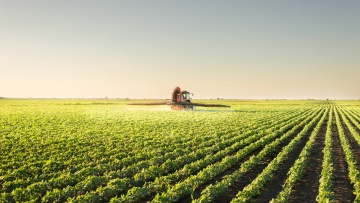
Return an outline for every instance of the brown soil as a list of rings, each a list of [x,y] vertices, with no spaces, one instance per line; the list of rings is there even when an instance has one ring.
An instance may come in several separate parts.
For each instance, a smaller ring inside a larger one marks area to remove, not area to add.
[[[335,202],[353,202],[355,198],[352,192],[353,191],[353,187],[350,183],[350,181],[348,177],[348,169],[347,171],[348,166],[345,160],[345,157],[341,146],[337,128],[335,122],[333,121],[332,133],[333,137],[332,136],[333,142],[333,165],[334,169],[333,174],[333,188],[335,196]]]
[[[237,170],[241,165],[243,163],[249,159],[252,156],[260,152],[263,148],[263,146],[254,151],[248,156],[244,158],[229,169],[217,176],[213,179],[207,183],[198,187],[194,192],[193,196],[191,198],[191,195],[187,195],[177,202],[186,203],[190,203],[192,202],[192,198],[199,198],[201,194],[201,191],[205,189],[208,185],[213,184],[214,184],[218,181],[221,181],[222,177],[226,175],[230,174]]]
[[[325,145],[325,140],[326,128],[328,120],[327,119],[321,127],[316,139],[310,155],[308,165],[303,177],[296,184],[292,193],[289,198],[289,202],[316,202],[316,196],[318,195],[319,183],[322,167],[323,155],[322,151]],[[333,189],[335,196],[335,202],[353,202],[355,198],[352,192],[353,188],[348,177],[348,166],[346,162],[340,142],[338,131],[334,118],[332,127],[333,151]],[[287,177],[287,173],[299,156],[309,137],[314,128],[313,126],[289,155],[287,161],[286,159],[274,174],[272,180],[267,183],[262,189],[261,194],[255,197],[252,202],[268,202],[279,194]],[[228,189],[222,196],[215,200],[215,202],[230,202],[236,195],[240,191],[254,180],[280,151],[285,146],[300,132],[300,129],[283,142],[281,145],[277,146],[274,153],[263,158],[260,163],[247,173],[237,182]],[[212,180],[198,188],[194,193],[193,198],[197,198],[201,196],[201,191],[211,184],[216,184],[216,182],[221,181],[225,175],[231,174],[239,168],[243,162],[247,160],[250,156],[255,155],[263,149],[263,146],[253,152],[230,169],[219,175]],[[357,163],[358,168],[360,168],[360,146],[351,134],[345,123],[341,120],[346,137],[348,140]],[[192,197],[189,194],[177,202],[187,203],[192,201]],[[351,125],[360,133],[360,129],[357,129],[355,125],[350,121]]]
[[[357,167],[359,170],[360,166],[360,144],[356,141],[354,137],[344,122],[342,120],[344,130],[346,137],[348,140],[352,150],[353,155],[356,160],[357,163]],[[358,133],[360,133],[360,130],[349,120],[347,116],[346,117],[353,128],[357,130],[354,130]]]
[[[223,176],[231,174],[240,168],[241,164],[248,160],[251,156],[258,154],[264,147],[265,146],[262,146],[257,149],[244,158],[229,169],[217,176],[213,179],[207,183],[198,187],[194,192],[194,194],[185,196],[178,201],[176,202],[188,203],[192,202],[192,199],[199,198],[201,194],[202,190],[204,190],[207,186],[211,184],[215,184],[217,182],[222,180]],[[141,200],[138,201],[140,202],[146,202],[150,201],[153,197],[152,195],[152,197],[148,197]],[[236,151],[234,152],[229,154],[229,156],[235,155],[237,153]],[[288,130],[284,131],[285,133],[289,131],[291,128]],[[235,190],[234,196],[235,196],[238,190],[236,192]],[[248,180],[251,181],[252,179],[251,180],[248,176]],[[256,174],[260,173],[262,170],[261,168],[261,171],[257,173]],[[298,132],[296,132],[295,136]],[[257,176],[253,177],[254,178]],[[243,147],[240,150],[239,148],[240,151]]]
[[[301,140],[300,142],[293,150],[289,155],[287,160],[286,160],[281,164],[279,168],[274,174],[272,179],[273,181],[268,182],[262,189],[260,195],[256,196],[252,202],[262,203],[264,202],[268,202],[273,198],[274,198],[279,194],[282,189],[282,185],[283,185],[287,177],[287,174],[290,168],[292,167],[302,150],[315,127],[314,125],[306,134]],[[303,201],[306,202],[308,201]]]
[[[359,122],[360,122],[360,114],[357,112],[353,110],[349,110],[347,111],[357,116],[353,116],[356,121]]]
[[[316,202],[316,197],[318,193],[319,185],[319,181],[321,174],[322,167],[323,155],[322,151],[325,146],[325,139],[327,124],[325,121],[321,127],[319,132],[316,138],[308,161],[308,165],[305,172],[303,177],[298,181],[294,187],[292,192],[289,198],[289,202]]]
[[[226,193],[218,199],[217,198],[216,202],[230,202],[236,195],[236,194],[253,181],[280,152],[282,148],[289,144],[292,139],[298,134],[299,134],[302,129],[301,127],[299,130],[298,130],[290,136],[282,143],[278,146],[277,145],[276,150],[275,152],[264,157],[260,164],[254,169],[250,171],[246,174],[238,181],[238,185],[234,185],[230,187]],[[262,197],[258,196],[255,200],[255,202],[263,202]],[[295,148],[293,152],[297,151],[297,148],[302,146],[303,145],[303,141],[301,141],[300,145],[299,145]],[[263,196],[266,197],[266,194]],[[266,187],[268,186],[263,186]]]
[[[268,157],[265,157],[263,161],[259,165],[255,167],[247,173],[236,183],[229,187],[228,191],[226,192],[218,199],[214,202],[220,203],[225,202],[230,202],[236,195],[236,194],[252,181],[259,174],[276,155],[281,149],[284,146],[289,143],[292,138],[302,130],[300,128],[288,138],[281,144],[276,148],[276,152]],[[201,197],[201,191],[211,184],[215,184],[223,179],[224,176],[231,174],[240,168],[241,164],[248,160],[252,156],[258,154],[263,148],[263,146],[251,153],[252,154],[243,159],[232,167],[226,171],[220,174],[213,179],[207,183],[197,188],[194,193],[193,196],[194,199]],[[177,202],[185,203],[189,203],[192,201],[192,197],[189,194]],[[286,134],[290,129],[285,132]]]

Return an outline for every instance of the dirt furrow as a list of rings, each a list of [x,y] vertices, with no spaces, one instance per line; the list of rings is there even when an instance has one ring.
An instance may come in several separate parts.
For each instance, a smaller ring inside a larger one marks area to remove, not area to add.
[[[216,200],[216,202],[230,202],[233,197],[235,197],[238,192],[252,181],[258,175],[277,154],[281,149],[282,147],[287,145],[303,128],[299,128],[276,149],[277,151],[265,159],[258,165],[251,170],[246,174],[240,180],[230,187],[228,191],[223,195],[222,195],[220,199]],[[248,156],[237,163],[232,167],[226,171],[220,174],[213,179],[207,183],[197,188],[193,194],[193,198],[199,198],[201,194],[201,191],[211,184],[215,184],[223,179],[224,176],[228,175],[233,173],[240,168],[240,166],[252,156],[257,154],[265,147],[263,146],[253,152]],[[193,200],[189,194],[182,199],[177,202],[185,203],[189,203]],[[291,129],[284,131],[283,135],[284,134],[291,130]]]
[[[192,202],[192,198],[199,198],[201,194],[201,191],[205,189],[208,185],[213,184],[214,184],[218,181],[221,181],[222,177],[226,175],[230,174],[237,170],[241,165],[243,163],[249,159],[252,156],[259,153],[264,147],[263,145],[262,147],[261,147],[254,151],[248,156],[244,158],[239,162],[237,163],[231,168],[217,176],[213,179],[207,183],[198,187],[194,192],[193,197],[190,196],[192,195],[186,195],[185,197],[178,201],[178,202],[183,203],[190,203]]]
[[[352,110],[348,110],[349,114],[350,113],[355,115],[353,116],[355,121],[357,121],[359,124],[360,120],[360,113],[359,115],[356,111]]]
[[[323,155],[322,151],[325,146],[325,139],[327,124],[326,120],[321,127],[317,136],[314,144],[308,161],[308,165],[302,179],[298,181],[296,185],[294,186],[294,190],[291,194],[289,198],[289,202],[316,202],[316,197],[318,193],[319,185],[319,181],[321,173],[322,167]]]
[[[332,126],[333,152],[333,164],[334,168],[333,175],[333,188],[335,196],[335,202],[353,202],[355,198],[352,192],[353,191],[353,187],[350,182],[350,180],[348,177],[348,169],[347,171],[348,166],[345,160],[345,156],[342,149],[340,142],[338,131],[337,127],[334,121],[332,122],[334,122]]]
[[[272,181],[268,182],[262,189],[261,194],[255,197],[254,198],[252,202],[262,203],[264,202],[268,202],[273,198],[277,196],[282,189],[282,185],[283,185],[287,177],[287,174],[289,170],[299,156],[300,153],[306,144],[310,136],[312,131],[314,130],[315,126],[313,126],[306,134],[301,140],[300,142],[293,150],[289,155],[287,160],[286,160],[281,164],[279,168],[274,174],[272,178]]]
[[[358,128],[357,127],[354,123],[354,122],[350,120],[350,115],[348,114],[344,114],[345,116],[348,120],[351,125],[359,135],[360,133],[360,129]],[[351,116],[355,122],[359,122],[358,121],[355,117]]]
[[[267,165],[274,159],[284,146],[285,146],[290,143],[290,142],[297,134],[301,132],[302,128],[301,128],[296,131],[290,136],[282,143],[276,147],[276,151],[273,153],[266,156],[261,160],[260,164],[255,167],[243,176],[240,180],[230,187],[229,187],[228,191],[218,198],[215,202],[230,202],[236,195],[236,194],[249,184],[256,178],[258,174],[260,174]]]
[[[347,140],[348,140],[352,150],[351,150],[355,159],[357,163],[357,168],[360,169],[360,146],[358,142],[357,142],[347,126],[343,120],[341,116],[340,118],[341,122],[344,129],[344,132],[346,136]],[[348,119],[349,122],[352,127],[354,127],[351,121]]]

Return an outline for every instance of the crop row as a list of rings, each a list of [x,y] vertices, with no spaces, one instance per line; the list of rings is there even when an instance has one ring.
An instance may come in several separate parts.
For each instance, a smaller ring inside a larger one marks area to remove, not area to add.
[[[124,151],[124,149],[121,145],[110,150],[104,150],[104,146],[88,146],[84,149],[91,147],[95,150],[92,151],[102,150],[101,155],[106,157],[101,157],[101,162],[95,162],[101,164],[105,164],[109,162],[115,161],[118,159],[123,159],[120,161],[126,161],[126,159],[131,159],[131,156],[137,156],[141,158],[147,155],[145,153],[148,149],[146,148],[150,146],[156,148],[163,148],[168,145],[169,142],[173,142],[173,139],[177,141],[173,144],[178,144],[181,140],[185,138],[183,142],[188,141],[194,139],[190,136],[168,137],[161,140],[155,136],[149,136],[149,138],[143,137],[139,137],[142,139],[141,141],[149,145],[144,149],[144,147],[140,147],[130,151]],[[61,153],[61,157],[66,157],[66,159],[70,159],[69,162],[65,162],[62,167],[73,167],[66,170],[76,171],[87,166],[82,164],[74,168],[74,164],[83,163],[87,163],[85,157],[78,157],[74,161],[73,157],[74,153],[82,151],[73,151],[74,147],[68,144],[74,143],[81,144],[78,142],[84,142],[88,140],[82,140],[76,137],[69,140],[66,139],[56,143],[51,143],[52,151],[58,151],[57,147],[67,148],[67,150],[61,150],[66,153]],[[20,169],[18,169],[19,172],[13,170],[10,173],[19,178],[22,172],[22,171],[26,171],[26,168],[30,168],[35,171],[39,171],[34,174],[42,174],[48,171],[41,171],[41,169],[48,167],[41,167],[48,162],[48,160],[32,162],[30,158],[29,164],[22,165]],[[12,154],[17,154],[17,150],[18,146],[12,149],[12,153],[6,154],[6,158],[12,158]],[[110,137],[108,136],[104,136],[100,137],[95,137],[97,138],[93,144],[95,144],[100,141],[101,142],[103,138]],[[211,137],[212,135],[203,134],[202,137]],[[133,147],[130,143],[126,143],[130,148]],[[172,146],[175,148],[180,148],[183,146]],[[118,141],[115,139],[111,141],[112,143]],[[67,156],[68,153],[72,156]],[[34,178],[32,177],[24,177],[27,178]],[[133,141],[136,143],[137,139]],[[151,142],[152,139],[155,142]],[[28,149],[31,149],[30,145]],[[136,151],[140,149],[142,151]],[[56,172],[59,168],[56,168]],[[6,165],[11,165],[11,163]],[[1,167],[6,166],[2,165]],[[159,150],[160,152],[163,150]],[[166,143],[163,142],[166,141]],[[28,159],[25,160],[28,161]]]
[[[261,189],[272,177],[274,172],[278,169],[282,162],[286,160],[291,151],[298,145],[302,138],[306,135],[313,125],[319,120],[315,119],[304,127],[302,131],[293,139],[291,141],[288,145],[283,148],[281,152],[277,155],[257,177],[248,185],[241,191],[236,195],[232,202],[247,202],[251,200],[254,196],[260,194]],[[326,113],[323,113],[322,117],[320,121],[315,129],[318,129],[321,125],[325,117]],[[319,118],[321,114],[316,117]]]
[[[313,145],[322,125],[323,125],[325,119],[329,111],[329,109],[327,109],[327,110],[322,117],[320,121],[312,132],[309,139],[306,144],[304,148],[302,150],[298,158],[290,169],[287,175],[288,175],[282,190],[275,199],[272,200],[272,202],[288,202],[288,199],[296,182],[301,179],[307,166],[309,157],[310,156]]]
[[[286,201],[294,186],[305,172],[311,150],[317,137],[320,126],[325,130],[325,120],[327,119],[325,143],[319,189],[317,200],[321,202],[335,200],[332,185],[334,167],[332,157],[332,129],[337,127],[349,170],[349,176],[354,187],[354,194],[359,196],[359,176],[357,158],[351,146],[360,143],[359,108],[344,102],[337,105],[332,102],[308,101],[296,101],[242,102],[229,111],[208,111],[200,109],[192,112],[155,111],[144,108],[133,110],[126,106],[114,104],[104,105],[74,105],[71,101],[68,106],[58,103],[45,106],[35,102],[26,106],[19,106],[22,102],[9,103],[5,105],[0,101],[0,116],[0,147],[5,150],[0,150],[0,202],[173,202],[194,200],[192,202],[220,202],[223,194],[238,192],[232,202],[243,202],[250,201],[263,189],[282,164],[290,162],[288,156],[302,151],[298,157],[291,157],[291,160],[296,160],[294,165],[286,164],[286,168],[291,168],[278,198],[279,202]],[[249,175],[256,176],[245,188],[233,188]],[[259,174],[253,172],[260,168],[266,168]],[[346,138],[351,138],[351,144]]]
[[[316,199],[317,202],[334,202],[333,181],[332,182],[333,176],[333,172],[332,149],[332,143],[333,141],[332,136],[333,114],[333,110],[334,106],[330,110],[329,115],[326,132],[325,139],[325,146],[323,150],[323,158],[321,176],[319,182],[319,191],[317,196]]]
[[[238,170],[231,174],[223,177],[222,181],[216,183],[205,188],[202,192],[200,198],[195,200],[194,202],[210,202],[214,201],[221,195],[231,186],[237,181],[246,173],[253,168],[259,163],[261,162],[264,157],[275,152],[276,151],[276,147],[282,143],[289,137],[313,118],[314,115],[312,115],[295,126],[289,131],[274,141],[266,145],[258,154],[253,156],[248,160],[243,163]],[[316,120],[316,118],[313,119]]]
[[[25,178],[34,178],[27,175],[35,174],[34,175],[47,173],[50,172],[41,170],[48,167],[43,167],[53,155],[57,155],[52,164],[57,167],[50,168],[50,171],[57,171],[60,169],[65,169],[72,172],[80,170],[82,168],[99,164],[104,164],[121,159],[128,158],[132,156],[138,156],[142,157],[144,156],[139,154],[148,152],[149,147],[158,149],[167,147],[169,143],[174,142],[175,145],[181,140],[185,139],[184,142],[192,140],[192,136],[177,136],[175,137],[169,136],[159,139],[158,136],[132,136],[131,139],[137,138],[136,139],[126,143],[126,148],[124,146],[124,144],[120,145],[125,140],[111,139],[108,141],[109,136],[96,136],[93,143],[89,144],[87,138],[75,137],[69,137],[58,141],[54,141],[48,144],[43,144],[41,148],[36,151],[31,152],[27,150],[34,150],[34,147],[28,146],[21,146],[22,141],[14,147],[12,145],[10,152],[2,157],[2,160],[10,159],[7,164],[1,166],[3,171],[8,171],[9,168],[2,168],[6,166],[11,167],[17,166],[18,154],[29,155],[18,162],[22,164],[20,168],[16,170],[10,170],[12,175],[13,176],[20,177],[25,174]],[[94,155],[88,156],[77,157],[74,159],[73,155],[80,153],[90,147],[91,147]],[[30,158],[29,153],[43,154],[47,157],[44,161],[40,159],[34,160]],[[98,145],[106,140],[106,144],[108,147],[108,142],[113,146],[116,141],[116,145],[111,149],[108,148],[104,149],[104,146]],[[135,143],[145,143],[146,146],[137,147],[132,144]],[[35,136],[31,136],[31,137],[22,135],[21,139],[31,139]],[[59,154],[67,161],[62,161],[57,158]],[[51,150],[47,150],[48,147],[51,147],[52,156],[47,153]],[[204,133],[201,137],[211,136]],[[180,148],[183,146],[172,146],[175,148]],[[83,144],[88,146],[84,147],[79,147]],[[24,165],[24,160],[29,163]],[[137,139],[141,139],[141,142],[137,142]],[[29,144],[33,140],[27,140]],[[222,131],[221,127],[217,132]],[[128,151],[125,149],[127,148],[132,149]],[[223,130],[228,130],[230,129],[223,128]],[[200,133],[198,129],[196,133]],[[73,146],[74,142],[77,146]],[[194,134],[190,132],[189,135]]]
[[[232,167],[236,163],[247,156],[253,151],[258,148],[267,144],[272,140],[280,135],[294,126],[298,124],[299,120],[297,119],[288,124],[283,126],[280,130],[263,137],[259,140],[252,143],[248,146],[233,156],[223,158],[222,161],[216,163],[208,166],[197,174],[191,176],[185,180],[172,186],[165,192],[161,194],[156,195],[153,201],[156,202],[161,202],[168,201],[172,202],[178,200],[185,195],[190,194],[199,186],[210,180],[222,172]],[[312,114],[315,115],[316,113]]]
[[[336,124],[338,129],[340,140],[341,145],[343,149],[348,167],[348,171],[349,171],[348,175],[351,182],[353,184],[354,190],[353,192],[355,196],[355,202],[356,202],[360,201],[360,173],[358,168],[357,167],[357,162],[354,156],[349,143],[344,132],[344,129],[340,120],[340,118],[339,114],[341,114],[342,115],[339,108],[337,108],[335,112]],[[350,131],[352,131],[352,127],[350,125],[346,125],[350,128]],[[343,118],[346,124],[348,124],[347,120]]]
[[[68,195],[62,195],[70,197],[74,195],[78,195],[82,193],[81,191],[87,191],[91,190],[95,188],[104,184],[108,180],[117,176],[113,172],[110,176],[101,178],[102,177],[93,176],[102,173],[94,168],[86,168],[81,170],[86,173],[77,173],[73,175],[69,175],[61,176],[53,181],[52,180],[45,182],[40,182],[29,186],[25,191],[20,188],[13,192],[15,199],[21,200],[25,200],[30,198],[35,195],[37,198],[46,191],[48,191],[50,187],[61,188],[65,186],[70,185],[64,189],[61,193],[70,194]],[[75,188],[78,188],[75,190],[70,186],[75,183],[74,181],[78,182],[80,177],[83,181],[83,183],[78,183]],[[132,175],[122,170],[118,176],[122,177]],[[49,196],[55,196],[52,194],[59,191],[58,189],[54,189],[52,193],[45,195],[44,200]],[[131,171],[135,172],[140,169],[131,170],[131,166],[130,166],[127,171]],[[91,187],[83,188],[83,185],[92,185]],[[19,191],[23,191],[24,194],[19,193]],[[149,165],[144,165],[142,166],[146,167]],[[84,177],[85,179],[81,178]],[[201,141],[203,140],[198,140]],[[167,162],[170,163],[172,162]],[[86,177],[89,176],[91,177]],[[80,192],[75,191],[80,191]]]
[[[179,175],[178,171],[183,165],[186,170],[181,173],[181,176],[188,175],[206,166],[211,163],[216,161],[227,154],[233,153],[234,151],[238,150],[243,146],[252,142],[262,136],[262,133],[257,133],[257,131],[254,131],[249,134],[248,133],[244,135],[237,137],[231,139],[229,143],[236,143],[229,146],[222,144],[224,143],[219,143],[213,146],[213,152],[205,153],[203,154],[210,154],[203,158],[197,159],[187,159],[187,163],[183,162],[184,158],[180,156],[177,160],[182,162],[174,162],[173,166],[177,168],[175,174]],[[129,196],[135,196],[132,194],[147,194],[144,192],[138,192],[141,191],[138,187],[146,181],[148,186],[150,181],[155,178],[154,182],[157,189],[164,185],[165,181],[161,181],[161,185],[157,181],[160,176],[164,180],[174,180],[174,175],[170,178],[165,174],[169,173],[160,168],[154,167],[150,167],[150,168],[139,173],[134,175],[134,179],[128,188],[120,191],[116,191],[112,190],[112,194],[119,194],[119,192],[123,193],[130,189],[128,192]],[[88,201],[93,200],[95,201],[99,199],[107,201],[110,196],[102,197],[103,191],[108,190],[110,186],[88,193],[84,196],[79,196],[75,199],[80,200],[85,199]],[[145,177],[142,179],[137,179],[137,177]],[[178,180],[181,177],[177,177]],[[144,190],[148,191],[147,189]]]

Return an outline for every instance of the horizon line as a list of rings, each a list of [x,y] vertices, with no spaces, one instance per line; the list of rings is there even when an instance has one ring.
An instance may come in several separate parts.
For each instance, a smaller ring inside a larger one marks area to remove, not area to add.
[[[30,100],[37,100],[35,99],[43,100],[50,99],[48,100],[53,100],[57,99],[62,100],[76,100],[74,99],[83,100],[169,100],[171,99],[157,98],[137,98],[117,97],[0,97],[0,99],[9,99]],[[191,99],[194,100],[316,100],[320,101],[329,100],[348,100],[353,101],[360,100],[360,98],[358,99],[352,98],[354,99],[346,98],[295,98],[198,98],[196,99]]]

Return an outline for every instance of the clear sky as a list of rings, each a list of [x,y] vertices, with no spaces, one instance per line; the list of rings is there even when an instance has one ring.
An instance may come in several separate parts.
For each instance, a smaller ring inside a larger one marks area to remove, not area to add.
[[[318,1],[308,0],[300,1],[258,0],[244,1],[183,0],[179,1],[160,0],[123,0],[63,0],[59,1],[39,0],[34,1],[22,0],[0,0],[0,97],[61,97],[160,98],[168,98],[173,88],[177,86],[194,93],[193,98],[285,99],[360,99],[360,1],[342,1],[336,0]]]

